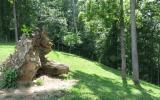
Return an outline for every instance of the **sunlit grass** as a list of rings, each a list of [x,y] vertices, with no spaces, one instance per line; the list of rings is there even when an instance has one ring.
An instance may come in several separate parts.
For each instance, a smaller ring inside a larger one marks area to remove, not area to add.
[[[137,88],[139,87],[134,86],[132,81],[129,77],[128,80],[128,84],[127,86],[123,86],[123,84],[121,80],[120,73],[119,71],[113,69],[96,62],[90,61],[81,57],[75,55],[62,52],[53,51],[46,56],[51,60],[53,60],[69,65],[70,67],[70,73],[66,76],[68,80],[70,79],[74,79],[78,80],[77,84],[72,88],[64,91],[65,94],[61,97],[60,98],[65,100],[68,99],[76,99],[74,100],[85,99],[93,100],[97,99],[112,100],[160,100],[160,87],[153,85],[143,81],[141,81],[141,84],[142,88]],[[11,45],[6,45],[0,44],[0,52],[1,50],[0,56],[0,60],[3,61],[6,59],[9,54],[13,52],[15,46]]]
[[[79,80],[79,83],[73,88],[67,91],[72,94],[72,97],[77,96],[75,98],[79,97],[81,99],[87,99],[85,98],[94,99],[104,99],[106,98],[114,100],[118,99],[126,99],[130,100],[131,99],[135,100],[140,99],[140,100],[145,99],[149,100],[152,99],[157,99],[153,97],[158,97],[160,100],[160,88],[154,85],[142,81],[141,83],[142,89],[138,88],[135,86],[130,78],[128,78],[128,86],[124,87],[122,82],[121,79],[120,72],[118,71],[103,65],[99,63],[87,60],[78,56],[62,52],[57,52],[55,51],[48,54],[47,58],[58,61],[62,63],[68,64],[70,67],[71,72],[69,76],[75,79]]]
[[[14,50],[14,45],[13,44],[9,44],[3,43],[4,44],[0,43],[0,63],[4,61],[6,58],[7,60],[7,58]]]

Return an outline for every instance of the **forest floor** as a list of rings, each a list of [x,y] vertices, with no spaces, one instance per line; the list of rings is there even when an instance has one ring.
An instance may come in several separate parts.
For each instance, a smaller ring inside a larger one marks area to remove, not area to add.
[[[38,96],[38,100],[55,100],[59,99],[66,100],[97,100],[160,100],[160,87],[154,85],[146,82],[145,81],[141,81],[141,87],[136,87],[133,83],[129,75],[127,79],[127,84],[123,84],[122,80],[121,79],[120,71],[110,68],[97,62],[91,61],[75,55],[62,52],[60,52],[54,51],[47,55],[47,56],[50,60],[54,60],[68,65],[70,66],[70,71],[68,75],[64,75],[63,77],[56,78],[52,78],[50,79],[54,81],[50,86],[48,85],[49,88],[41,89],[40,87],[34,90],[39,91],[26,96],[22,95],[21,96],[15,95],[11,98],[10,96],[6,97],[6,100],[36,100]],[[0,62],[3,62],[7,57],[11,53],[14,51],[14,45],[12,44],[0,44]],[[50,91],[52,87],[54,91]],[[36,98],[32,98],[35,94]],[[65,88],[61,87],[62,84]],[[61,83],[63,83],[59,86],[57,86]],[[54,87],[59,87],[57,88],[53,88]],[[40,86],[45,87],[45,83],[44,86]],[[2,97],[1,93],[0,97]]]

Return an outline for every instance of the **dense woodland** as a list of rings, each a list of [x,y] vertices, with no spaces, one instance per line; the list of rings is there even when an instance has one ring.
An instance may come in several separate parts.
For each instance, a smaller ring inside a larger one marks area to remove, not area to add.
[[[15,42],[15,40],[20,39],[21,34],[29,34],[33,32],[37,27],[45,26],[47,29],[51,39],[53,40],[54,46],[54,50],[64,51],[82,56],[86,58],[94,60],[102,63],[113,68],[120,70],[121,68],[121,57],[124,64],[123,67],[125,67],[125,61],[126,63],[126,73],[130,75],[132,74],[132,61],[133,57],[131,56],[133,47],[132,48],[131,41],[133,38],[133,33],[131,36],[131,31],[134,27],[131,28],[132,24],[135,22],[137,34],[137,43],[138,55],[137,59],[140,62],[136,64],[139,65],[139,78],[155,84],[160,85],[160,0],[138,0],[134,2],[136,0],[131,0],[133,6],[130,6],[130,0],[0,0],[0,42]],[[135,16],[131,16],[135,11],[136,19],[137,20],[133,20]]]

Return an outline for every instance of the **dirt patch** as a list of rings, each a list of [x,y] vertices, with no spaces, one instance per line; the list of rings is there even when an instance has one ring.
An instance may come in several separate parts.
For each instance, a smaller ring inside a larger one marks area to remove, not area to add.
[[[56,97],[63,95],[63,91],[62,90],[68,89],[74,86],[77,82],[77,80],[65,80],[56,78],[52,78],[47,76],[42,76],[39,78],[43,80],[43,85],[41,86],[33,85],[29,87],[23,87],[25,86],[21,87],[23,86],[16,88],[18,89],[6,89],[0,90],[0,100],[19,100],[17,99],[24,100],[49,100],[54,97],[51,96],[58,96]]]

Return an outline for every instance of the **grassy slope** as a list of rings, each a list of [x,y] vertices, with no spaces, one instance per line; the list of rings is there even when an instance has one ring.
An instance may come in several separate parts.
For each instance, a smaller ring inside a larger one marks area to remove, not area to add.
[[[61,98],[69,98],[75,99],[77,100],[77,98],[82,99],[90,99],[95,100],[93,99],[118,100],[143,100],[145,99],[150,100],[155,99],[160,100],[160,88],[154,85],[141,81],[141,84],[142,88],[138,88],[133,85],[133,83],[129,77],[128,80],[128,85],[124,87],[122,81],[121,82],[120,72],[103,65],[96,62],[90,61],[82,58],[78,56],[66,53],[60,52],[52,52],[46,56],[49,57],[47,58],[54,60],[67,64],[70,66],[70,70],[71,72],[65,77],[68,79],[74,79],[78,80],[78,83],[74,87],[70,89],[65,91],[66,94]],[[9,54],[14,51],[13,50],[14,46],[11,44],[12,45],[6,44],[8,45],[0,44],[0,62],[5,60]]]

